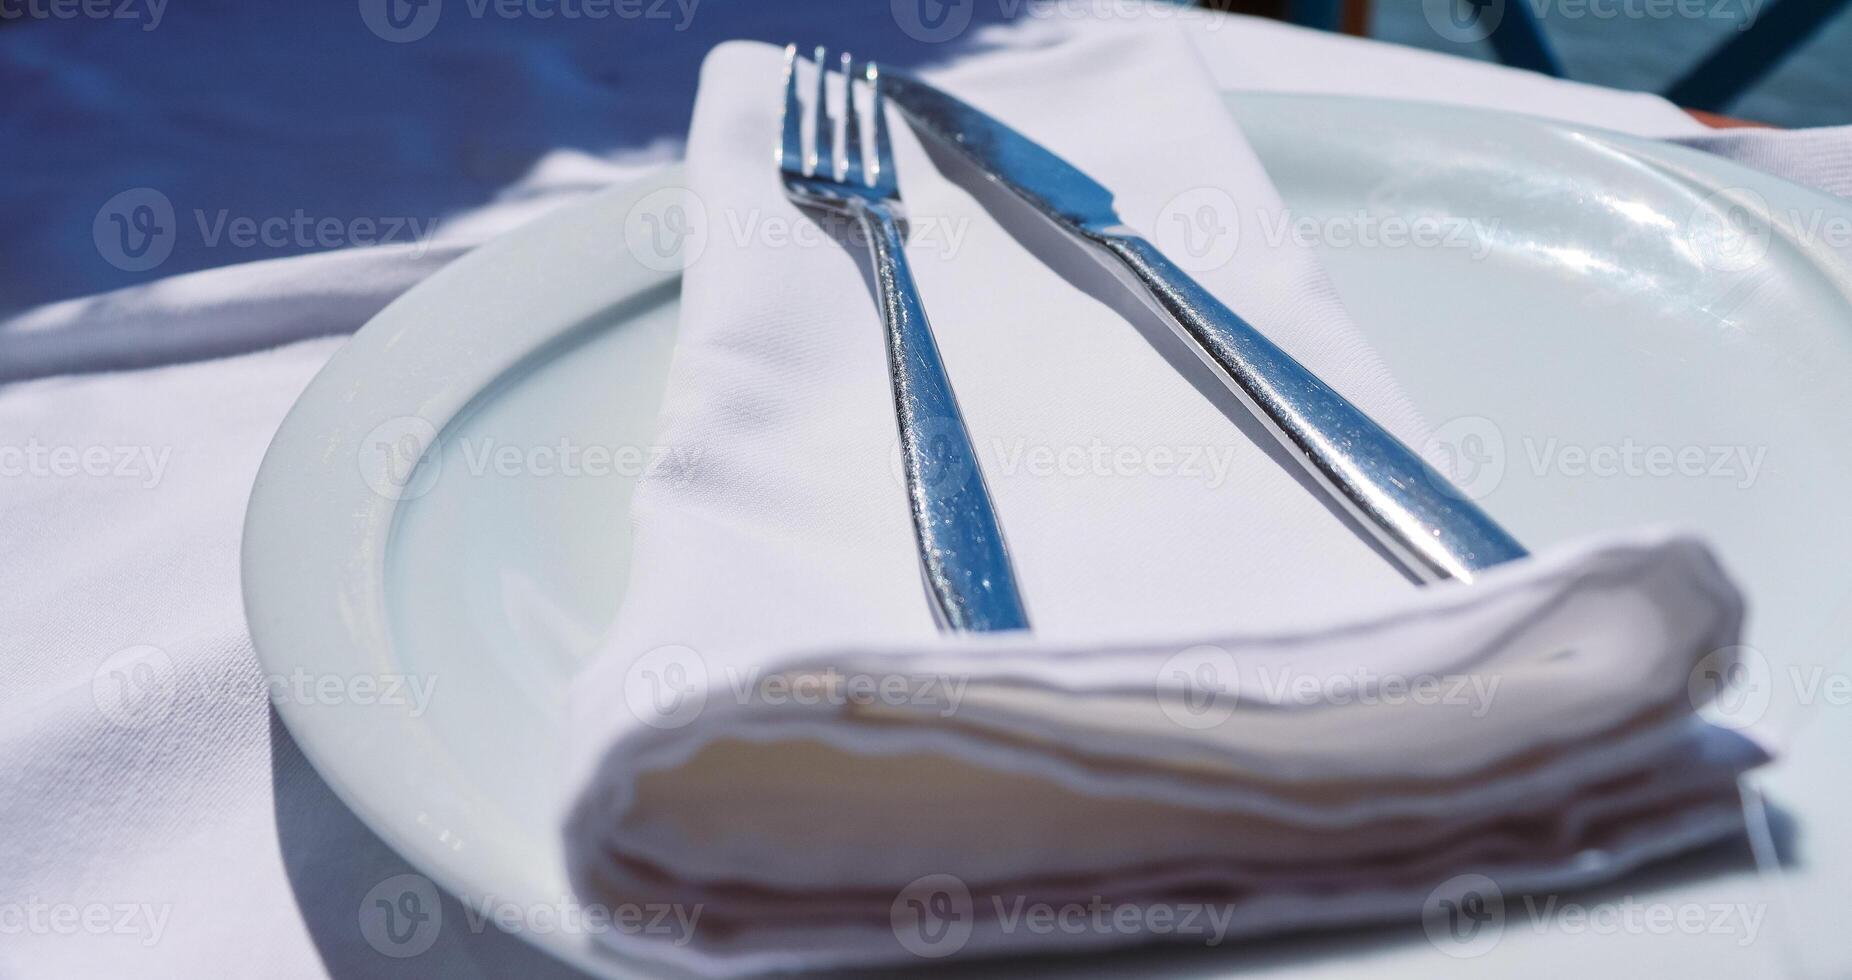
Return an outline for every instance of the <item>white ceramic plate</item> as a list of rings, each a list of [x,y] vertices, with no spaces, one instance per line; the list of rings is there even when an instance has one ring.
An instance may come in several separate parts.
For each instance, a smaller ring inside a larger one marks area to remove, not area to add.
[[[565,688],[624,595],[630,491],[648,448],[677,318],[677,276],[641,236],[677,226],[676,168],[529,225],[459,260],[391,305],[334,357],[285,420],[257,478],[244,539],[244,590],[256,646],[267,673],[436,679],[428,703],[280,704],[283,717],[315,767],[371,828],[453,894],[553,905],[568,896],[557,841]],[[1776,668],[1831,661],[1846,591],[1834,573],[1852,549],[1844,492],[1852,475],[1852,308],[1825,253],[1777,229],[1748,273],[1729,270],[1744,241],[1719,239],[1706,200],[1723,191],[1783,214],[1852,218],[1843,203],[1693,151],[1496,113],[1355,99],[1242,95],[1228,100],[1298,220],[1306,219],[1355,316],[1467,467],[1460,473],[1520,538],[1536,548],[1597,528],[1665,520],[1706,529],[1747,585],[1757,608],[1751,640]],[[1418,938],[1283,941],[1242,950],[1139,953],[1139,969],[1202,977],[1290,964],[1296,975],[1368,967],[1425,976],[1544,975],[1630,960],[1690,976],[1743,975],[1764,965],[1768,945],[1733,949],[1730,936],[1591,935],[1571,944],[1517,931],[1481,961],[1452,962],[1424,945]],[[1350,244],[1344,227],[1387,229],[1395,218],[1479,222],[1484,235],[1456,248]],[[662,972],[611,958],[583,935],[523,933],[556,955],[604,976]],[[1689,901],[1739,900],[1756,885],[1740,868],[1655,892]],[[1643,454],[1629,476],[1620,454],[1651,449],[1701,448],[1705,474],[1655,476]],[[1823,752],[1796,784],[1810,787],[1837,763]],[[1815,795],[1796,814],[1804,821],[1834,800]],[[1591,471],[1597,452],[1621,469],[1608,477]],[[1098,958],[1059,964],[1063,974],[1097,968]]]

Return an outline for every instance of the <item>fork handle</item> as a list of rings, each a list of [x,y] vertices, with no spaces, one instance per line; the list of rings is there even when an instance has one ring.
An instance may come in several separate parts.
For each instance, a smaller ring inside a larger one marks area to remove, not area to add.
[[[904,252],[904,236],[893,212],[883,204],[858,199],[850,205],[866,234],[876,279],[906,487],[925,581],[941,627],[952,631],[1026,630],[1029,626],[1001,528]]]
[[[1209,366],[1214,368],[1247,409],[1268,428],[1288,453],[1414,577],[1425,582],[1448,579],[1470,581],[1483,569],[1527,555],[1523,547],[1422,458],[1220,302],[1146,240],[1134,234],[1104,232],[1093,239]]]

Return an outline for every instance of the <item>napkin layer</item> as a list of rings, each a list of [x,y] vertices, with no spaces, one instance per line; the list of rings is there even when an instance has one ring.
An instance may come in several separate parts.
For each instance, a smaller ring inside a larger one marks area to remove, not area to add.
[[[1523,889],[1594,879],[1731,832],[1740,820],[1734,776],[1765,758],[1759,747],[1696,722],[1687,680],[1701,658],[1736,642],[1742,599],[1700,541],[1661,531],[1589,541],[1494,571],[1472,587],[1416,588],[1396,573],[1281,466],[1225,392],[1089,260],[985,184],[897,132],[898,169],[913,228],[908,251],[1018,567],[1035,635],[953,639],[936,634],[923,593],[899,474],[880,328],[856,242],[835,239],[785,201],[769,156],[779,127],[780,53],[762,45],[723,45],[708,58],[690,137],[687,207],[707,237],[684,277],[683,321],[658,442],[698,450],[699,469],[647,476],[633,503],[635,575],[605,651],[576,686],[573,710],[581,782],[565,832],[572,877],[586,901],[699,906],[700,924],[688,935],[611,934],[622,949],[718,973],[912,961],[921,956],[1138,943],[1164,934],[1147,925],[1047,934],[998,912],[1023,903],[1214,904],[1231,911],[1218,936],[1417,914],[1430,889],[1468,871]],[[1042,49],[967,60],[935,80],[1022,129],[1114,189],[1122,216],[1267,334],[1406,441],[1421,446],[1428,430],[1349,319],[1309,251],[1270,232],[1290,217],[1180,36],[1120,26],[1078,30]],[[957,948],[919,942],[956,924]]]

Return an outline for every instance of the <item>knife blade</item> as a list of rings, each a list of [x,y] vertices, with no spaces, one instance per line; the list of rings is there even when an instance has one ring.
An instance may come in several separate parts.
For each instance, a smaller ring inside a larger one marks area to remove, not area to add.
[[[1124,225],[1114,206],[1111,191],[1051,151],[998,120],[908,73],[888,70],[882,75],[889,99],[922,135],[963,155],[990,178],[1082,243],[1160,314],[1330,498],[1376,541],[1382,552],[1418,582],[1471,581],[1484,569],[1525,556],[1526,550],[1478,506],[1416,453],[1236,314],[1143,237]]]

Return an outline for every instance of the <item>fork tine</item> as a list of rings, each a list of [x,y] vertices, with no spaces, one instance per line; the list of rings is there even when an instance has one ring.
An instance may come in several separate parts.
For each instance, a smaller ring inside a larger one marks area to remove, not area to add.
[[[859,113],[856,107],[853,62],[851,55],[845,51],[841,58],[842,74],[845,80],[844,136],[841,145],[841,155],[843,159],[843,180],[856,186],[867,186],[864,174],[863,145],[860,133]]]
[[[882,89],[880,84],[878,64],[870,61],[866,66],[866,78],[871,89],[872,121],[874,136],[873,187],[884,196],[894,197],[898,195],[897,176],[895,170]]]
[[[819,45],[814,51],[817,70],[814,111],[815,125],[814,147],[811,157],[811,173],[817,176],[835,178],[835,169],[831,147],[834,140],[834,125],[828,111],[827,78],[827,49]]]
[[[782,123],[782,134],[778,152],[778,162],[782,170],[794,173],[801,173],[805,164],[802,137],[802,110],[799,102],[796,75],[798,48],[793,42],[785,48],[784,85],[784,105]]]

